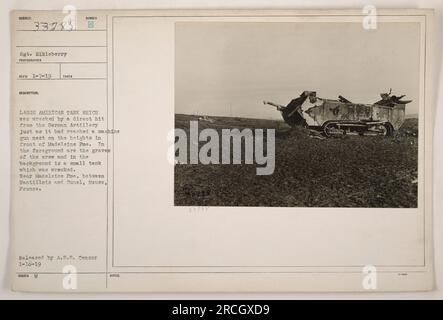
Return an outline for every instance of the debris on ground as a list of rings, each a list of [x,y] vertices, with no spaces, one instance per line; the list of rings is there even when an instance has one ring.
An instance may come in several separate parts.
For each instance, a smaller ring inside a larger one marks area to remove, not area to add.
[[[200,121],[205,121],[210,123],[214,123],[214,121],[211,117],[210,119],[207,115],[203,116],[202,116],[197,119]]]

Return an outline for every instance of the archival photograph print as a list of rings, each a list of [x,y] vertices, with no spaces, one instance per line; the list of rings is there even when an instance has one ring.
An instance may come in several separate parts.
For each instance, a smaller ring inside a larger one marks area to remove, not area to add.
[[[326,22],[322,23],[296,22],[237,22],[231,21],[201,22],[176,22],[175,27],[175,127],[174,206],[331,207],[388,208],[417,208],[420,68],[420,24],[411,22],[397,23],[378,22],[375,27],[367,28],[361,23]]]

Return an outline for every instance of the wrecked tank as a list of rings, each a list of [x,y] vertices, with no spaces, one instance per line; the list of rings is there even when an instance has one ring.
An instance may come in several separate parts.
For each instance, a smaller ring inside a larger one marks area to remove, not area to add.
[[[326,136],[350,134],[390,136],[401,127],[405,119],[405,105],[413,101],[411,100],[402,100],[404,95],[399,96],[391,95],[392,89],[390,92],[380,94],[382,99],[372,104],[366,104],[354,103],[340,95],[337,100],[318,98],[315,91],[304,91],[299,97],[294,99],[286,106],[281,105],[266,101],[263,103],[275,107],[280,111],[285,122],[291,126],[303,126],[313,129],[323,131]]]

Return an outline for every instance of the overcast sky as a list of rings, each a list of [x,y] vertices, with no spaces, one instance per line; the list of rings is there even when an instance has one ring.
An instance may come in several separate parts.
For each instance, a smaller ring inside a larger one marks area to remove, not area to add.
[[[419,44],[420,36],[419,23],[379,23],[377,30],[363,30],[361,23],[305,23],[269,22],[265,23],[247,22],[184,22],[176,24],[175,113],[216,115],[261,118],[280,118],[280,114],[273,108],[263,105],[262,100],[268,100],[285,105],[304,90],[317,91],[317,96],[336,99],[340,94],[354,102],[372,103],[378,100],[380,92],[387,92],[391,86],[395,95],[407,94],[405,99],[414,99],[412,103],[406,106],[407,114],[418,113],[419,82]]]

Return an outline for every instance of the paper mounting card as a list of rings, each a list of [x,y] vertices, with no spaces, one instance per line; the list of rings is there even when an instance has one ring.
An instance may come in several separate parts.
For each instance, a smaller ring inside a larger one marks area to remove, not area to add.
[[[12,36],[12,223],[14,290],[25,291],[89,292],[150,291],[279,292],[302,291],[405,291],[430,290],[433,286],[432,213],[433,51],[433,10],[379,10],[367,13],[357,10],[187,10],[87,11],[15,11],[11,14]]]

